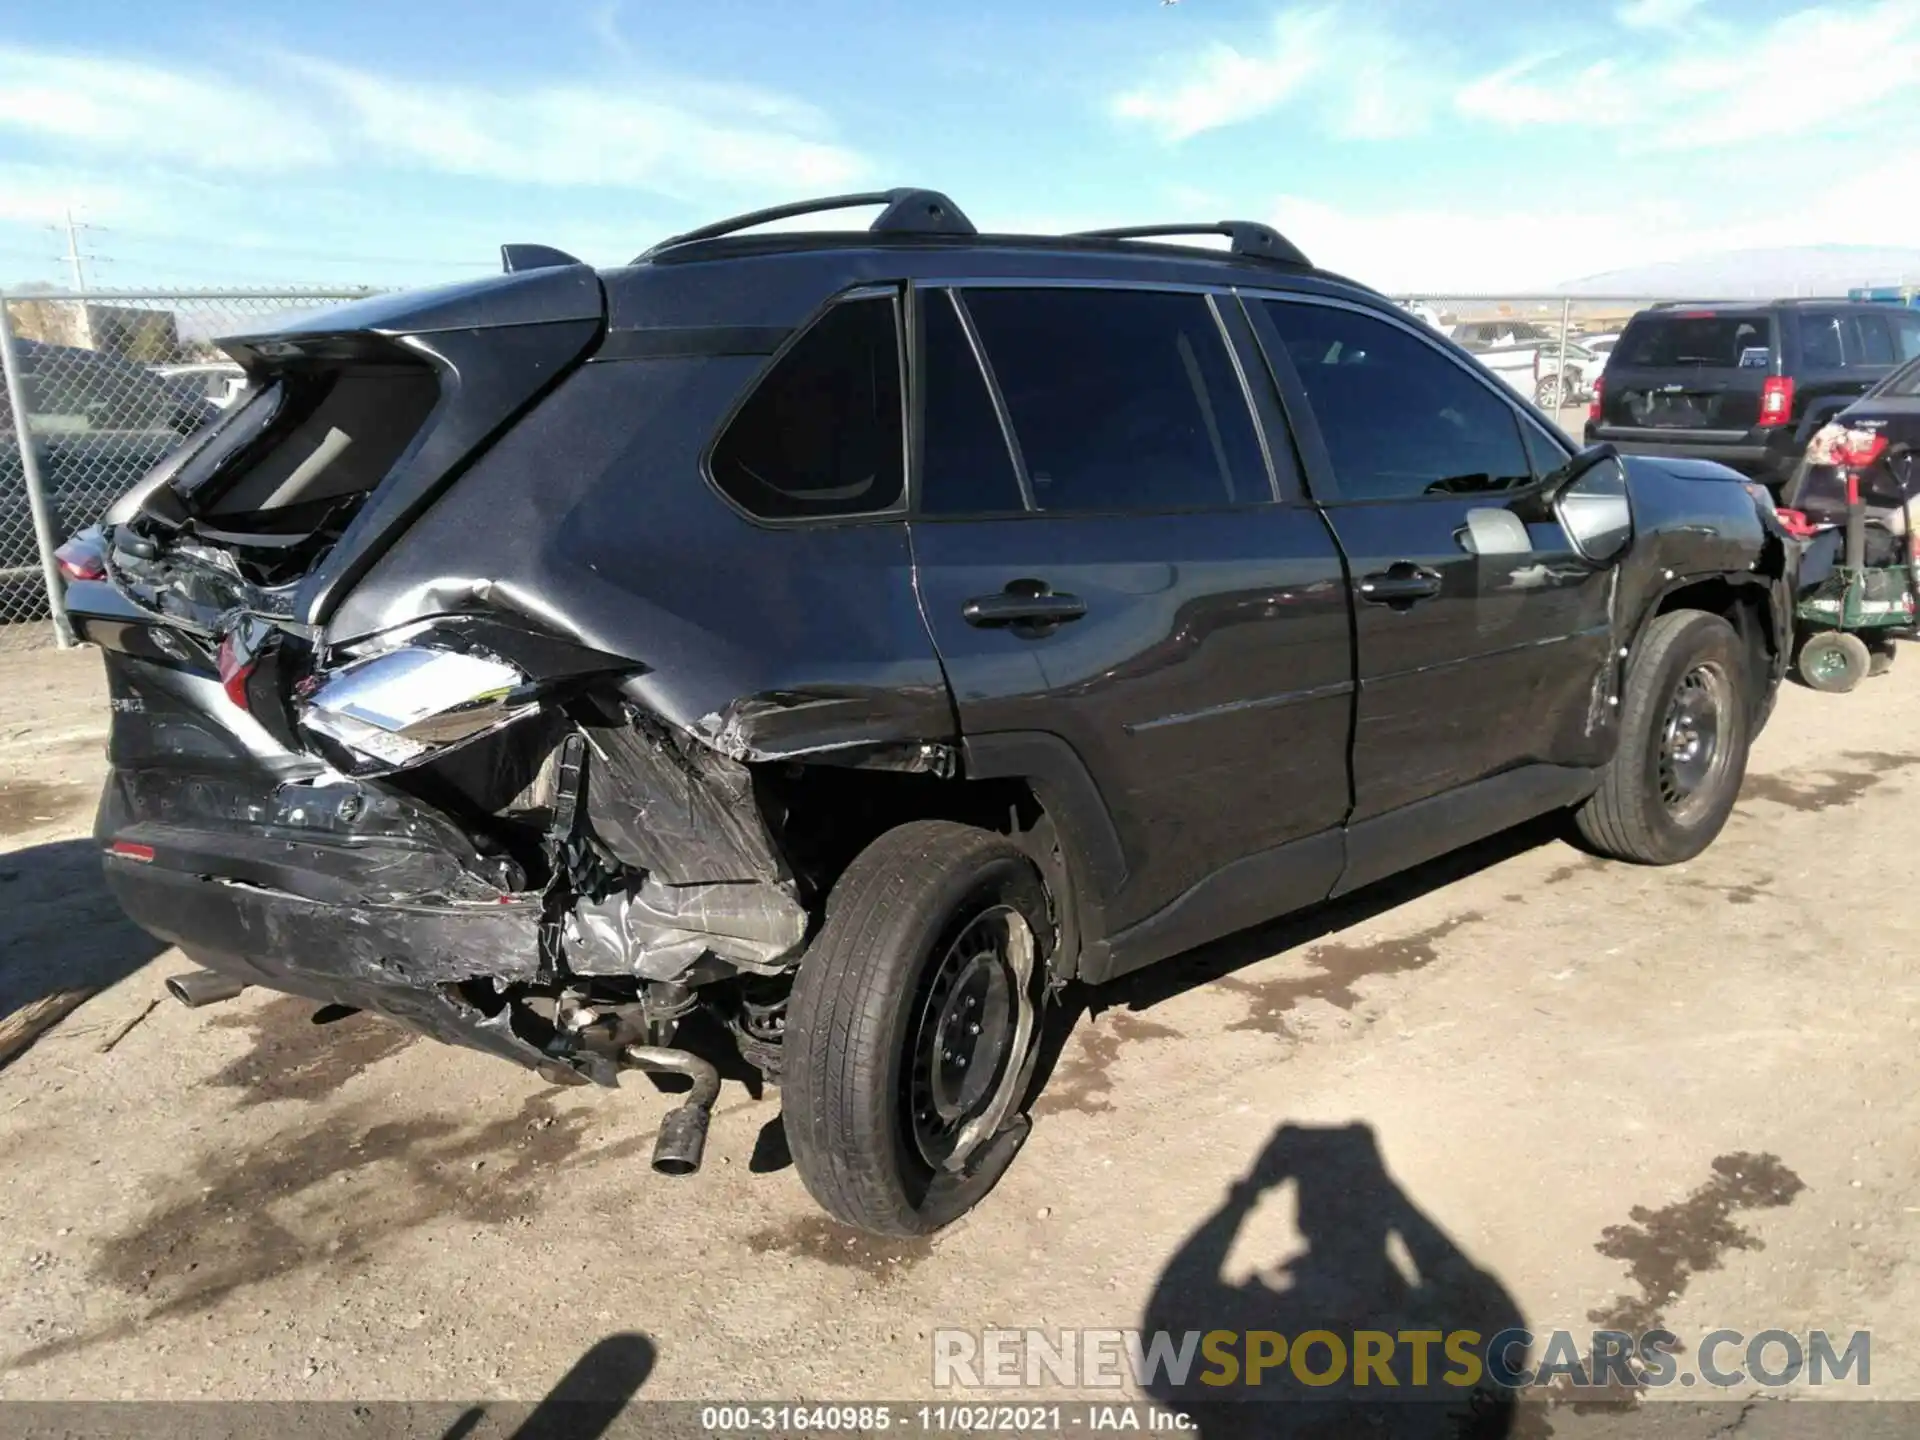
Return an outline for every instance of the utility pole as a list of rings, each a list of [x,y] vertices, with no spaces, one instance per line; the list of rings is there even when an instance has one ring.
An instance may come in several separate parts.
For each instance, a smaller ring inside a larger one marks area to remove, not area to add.
[[[65,212],[64,230],[66,239],[66,260],[69,267],[73,289],[78,293],[84,294],[87,289],[83,261],[89,257],[83,255],[80,248],[79,235],[81,231],[95,228],[80,222],[75,222],[70,206]]]

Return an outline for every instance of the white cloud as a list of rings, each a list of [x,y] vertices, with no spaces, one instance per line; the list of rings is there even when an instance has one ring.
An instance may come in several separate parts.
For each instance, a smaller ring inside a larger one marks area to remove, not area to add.
[[[1589,58],[1591,46],[1507,66],[1463,84],[1454,97],[1463,115],[1511,128],[1552,123],[1615,130],[1623,149],[1640,153],[1757,145],[1773,139],[1868,130],[1882,120],[1885,104],[1911,91],[1920,70],[1920,6],[1909,0],[1836,0],[1754,27],[1708,20],[1659,36],[1655,55]],[[1682,19],[1686,9],[1664,0],[1642,0],[1630,10]]]
[[[1630,0],[1616,9],[1615,15],[1622,24],[1634,29],[1671,29],[1680,25],[1700,7],[1702,0]]]
[[[279,172],[354,164],[381,170],[432,171],[541,185],[649,188],[668,193],[697,193],[719,187],[817,188],[843,185],[866,170],[864,157],[833,140],[823,115],[787,97],[736,86],[661,78],[488,86],[425,83],[297,56],[268,57],[248,78],[12,47],[0,49],[0,128],[29,136],[44,146],[120,160],[164,161],[187,169]]]
[[[1215,42],[1162,83],[1128,90],[1112,100],[1112,113],[1121,119],[1144,123],[1171,141],[1185,140],[1203,132],[1263,116],[1285,104],[1311,80],[1329,69],[1339,57],[1336,8],[1286,10],[1276,16],[1267,46],[1250,52]]]
[[[1306,196],[1283,196],[1273,205],[1271,222],[1301,247],[1314,263],[1387,291],[1433,295],[1534,293],[1578,277],[1699,256],[1831,244],[1837,236],[1830,209],[1817,202],[1782,208],[1766,193],[1729,203],[1724,196],[1688,194],[1675,198],[1624,191],[1611,203],[1572,210],[1526,203],[1476,208],[1446,206],[1364,209],[1333,206]],[[1881,196],[1875,206],[1850,208],[1843,234],[1849,246],[1911,247],[1920,231],[1920,195],[1906,178],[1920,173],[1920,151],[1908,145],[1849,175],[1845,192]]]
[[[215,169],[269,170],[325,162],[335,157],[325,134],[295,105],[281,103],[243,82],[175,71],[145,62],[0,46],[0,126],[111,153],[122,158],[175,160]]]

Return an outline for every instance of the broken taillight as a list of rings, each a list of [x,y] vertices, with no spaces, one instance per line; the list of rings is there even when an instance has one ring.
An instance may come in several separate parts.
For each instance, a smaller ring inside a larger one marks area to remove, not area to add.
[[[1791,376],[1770,376],[1765,379],[1761,396],[1758,424],[1763,427],[1784,425],[1790,420],[1794,394],[1794,382]]]
[[[1834,463],[1850,469],[1862,469],[1870,466],[1888,450],[1888,441],[1884,434],[1868,430],[1849,429],[1841,432],[1832,445]]]
[[[360,770],[401,768],[502,726],[538,707],[527,677],[508,662],[415,642],[377,653],[323,674],[301,696],[300,725],[308,731],[344,747],[362,762]]]
[[[87,581],[103,579],[107,574],[104,553],[97,540],[90,535],[81,535],[70,539],[55,551],[55,561],[61,573],[68,581]]]
[[[243,712],[248,709],[247,684],[254,670],[254,655],[244,650],[238,632],[231,632],[222,638],[217,652],[217,667],[222,687],[230,701]]]

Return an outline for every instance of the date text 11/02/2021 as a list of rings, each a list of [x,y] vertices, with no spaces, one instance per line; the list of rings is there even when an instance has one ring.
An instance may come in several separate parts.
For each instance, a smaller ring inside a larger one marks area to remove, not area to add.
[[[827,1433],[871,1434],[896,1431],[907,1434],[949,1435],[958,1433],[1051,1436],[1080,1432],[1182,1433],[1197,1429],[1197,1421],[1184,1414],[1145,1403],[1083,1403],[1042,1405],[974,1404],[733,1404],[702,1407],[700,1427],[711,1435],[793,1435]]]

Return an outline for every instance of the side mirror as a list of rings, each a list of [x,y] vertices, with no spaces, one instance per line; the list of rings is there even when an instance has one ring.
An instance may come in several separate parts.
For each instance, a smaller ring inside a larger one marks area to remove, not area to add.
[[[1593,564],[1608,564],[1622,557],[1631,540],[1633,531],[1631,501],[1624,463],[1613,445],[1601,444],[1581,451],[1547,479],[1545,491],[1556,517],[1578,553]]]

